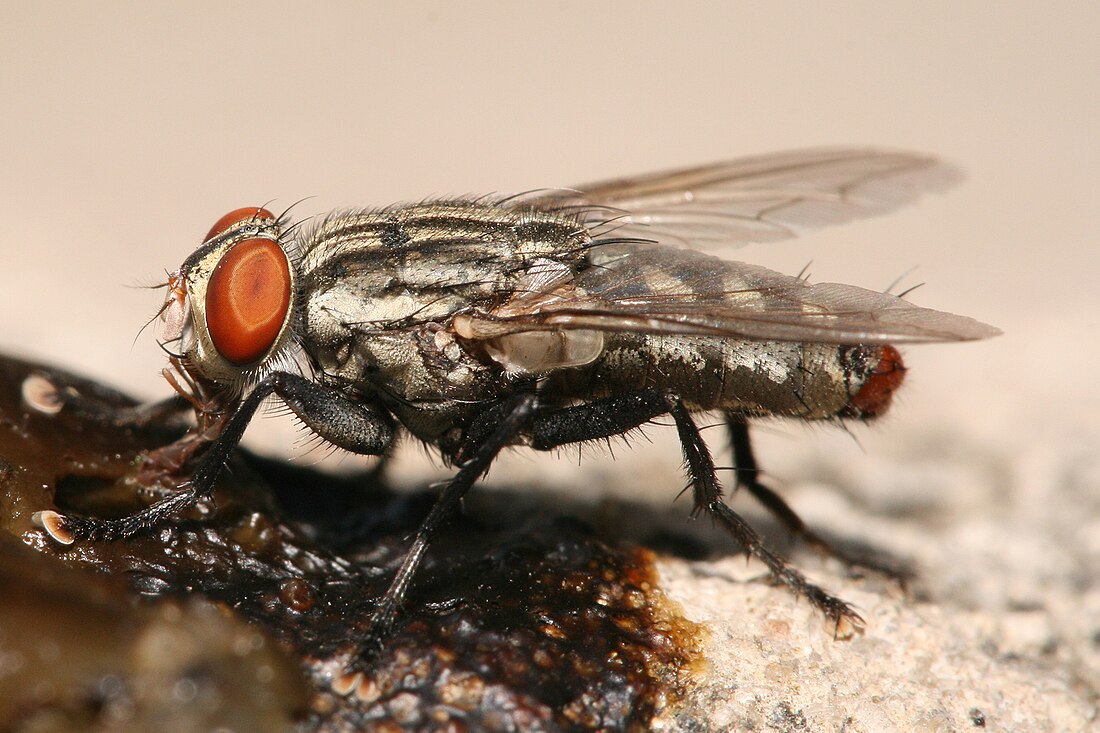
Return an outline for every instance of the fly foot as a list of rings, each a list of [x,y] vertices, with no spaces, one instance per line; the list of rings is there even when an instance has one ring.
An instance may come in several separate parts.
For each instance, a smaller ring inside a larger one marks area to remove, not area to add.
[[[371,673],[381,657],[383,646],[381,638],[375,633],[369,632],[350,655],[342,673],[332,679],[330,687],[335,694],[346,697],[354,697],[363,702],[371,702],[378,698],[378,689]]]
[[[374,703],[380,697],[380,690],[373,677],[364,673],[348,671],[334,679],[330,686],[334,693],[343,697],[353,698],[364,704]]]
[[[828,622],[833,625],[832,632],[835,640],[849,640],[855,636],[863,634],[865,627],[865,621],[848,603],[834,596],[828,596],[822,601],[821,606]]]
[[[32,523],[41,528],[56,542],[63,545],[71,545],[76,540],[76,536],[70,527],[69,520],[57,512],[50,510],[34,512],[31,516]]]

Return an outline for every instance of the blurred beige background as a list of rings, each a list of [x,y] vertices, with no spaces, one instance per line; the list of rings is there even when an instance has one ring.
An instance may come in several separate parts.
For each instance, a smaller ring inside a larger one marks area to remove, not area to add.
[[[153,332],[134,337],[159,304],[158,294],[129,286],[157,283],[189,253],[218,215],[242,205],[273,201],[275,209],[309,196],[296,210],[303,215],[349,205],[383,204],[438,194],[512,192],[780,149],[827,144],[873,144],[934,152],[957,163],[969,176],[963,186],[888,217],[824,232],[802,242],[751,247],[732,254],[795,273],[811,260],[813,277],[883,288],[915,266],[905,283],[927,282],[911,298],[919,304],[967,314],[1002,327],[1007,335],[993,342],[909,349],[910,382],[886,428],[859,431],[864,447],[946,427],[1009,445],[1072,440],[1091,446],[1100,434],[1097,339],[1100,142],[1100,5],[1093,3],[675,3],[616,2],[331,4],[263,3],[4,4],[0,12],[0,348],[75,369],[149,398],[167,395]],[[266,450],[286,450],[294,429],[268,421],[248,438]],[[862,451],[846,436],[817,430],[809,450]],[[771,430],[765,439],[801,447],[800,427]]]

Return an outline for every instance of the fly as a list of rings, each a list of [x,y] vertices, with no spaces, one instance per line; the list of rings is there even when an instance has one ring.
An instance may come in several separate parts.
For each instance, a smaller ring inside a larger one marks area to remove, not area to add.
[[[542,190],[505,198],[455,199],[332,214],[310,227],[299,227],[259,206],[235,210],[216,222],[199,248],[170,277],[165,305],[166,347],[177,353],[172,385],[193,399],[203,431],[180,454],[205,446],[189,478],[173,495],[121,519],[99,519],[38,512],[37,521],[59,542],[120,539],[163,522],[207,496],[262,401],[275,394],[321,439],[358,454],[382,455],[400,429],[435,447],[456,470],[420,527],[335,690],[352,692],[391,631],[407,590],[433,538],[503,448],[521,445],[541,451],[617,436],[662,416],[671,416],[681,442],[696,514],[708,514],[793,593],[804,596],[842,631],[861,627],[862,620],[847,603],[819,587],[762,544],[756,532],[724,502],[715,466],[694,418],[699,412],[723,413],[730,433],[738,484],[754,495],[790,529],[819,547],[825,546],[776,493],[759,481],[747,421],[760,415],[813,420],[871,419],[885,412],[906,371],[895,344],[983,339],[1000,332],[973,319],[918,307],[899,297],[843,284],[815,284],[750,264],[719,259],[694,247],[786,239],[813,228],[888,211],[952,179],[951,171],[925,155],[868,149],[829,149],[787,152],[559,190]]]

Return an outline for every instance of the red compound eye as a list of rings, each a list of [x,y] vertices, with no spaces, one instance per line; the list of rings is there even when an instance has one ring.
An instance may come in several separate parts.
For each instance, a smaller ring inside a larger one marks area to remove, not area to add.
[[[264,208],[258,207],[243,207],[232,211],[221,217],[212,227],[203,241],[207,241],[225,232],[237,224],[248,221],[253,221],[275,220],[274,214]]]
[[[288,259],[278,243],[269,239],[253,238],[234,244],[217,264],[209,280],[206,296],[206,319],[211,340],[222,357],[236,365],[245,365],[259,360],[272,346],[279,336],[289,307],[291,283]]]

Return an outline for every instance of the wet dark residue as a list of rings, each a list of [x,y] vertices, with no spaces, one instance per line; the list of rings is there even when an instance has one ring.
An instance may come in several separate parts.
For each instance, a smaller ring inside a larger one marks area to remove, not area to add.
[[[217,726],[269,730],[643,730],[685,691],[699,658],[700,628],[679,616],[659,591],[650,551],[607,546],[579,521],[545,516],[495,522],[491,510],[455,520],[441,536],[416,580],[395,635],[357,699],[333,695],[326,686],[367,621],[401,557],[407,538],[432,503],[430,493],[394,496],[371,475],[348,480],[238,453],[217,492],[216,503],[144,535],[123,542],[57,545],[31,524],[33,511],[54,508],[100,516],[119,516],[170,491],[174,481],[137,482],[141,454],[179,437],[183,427],[166,422],[120,428],[111,416],[132,403],[120,394],[60,372],[10,359],[0,359],[0,514],[5,528],[0,545],[0,730],[68,730],[108,725],[144,730],[172,720],[174,730],[208,730]],[[31,373],[76,391],[57,414],[29,409],[21,400],[21,386]],[[525,499],[519,490],[492,495],[501,508]]]

